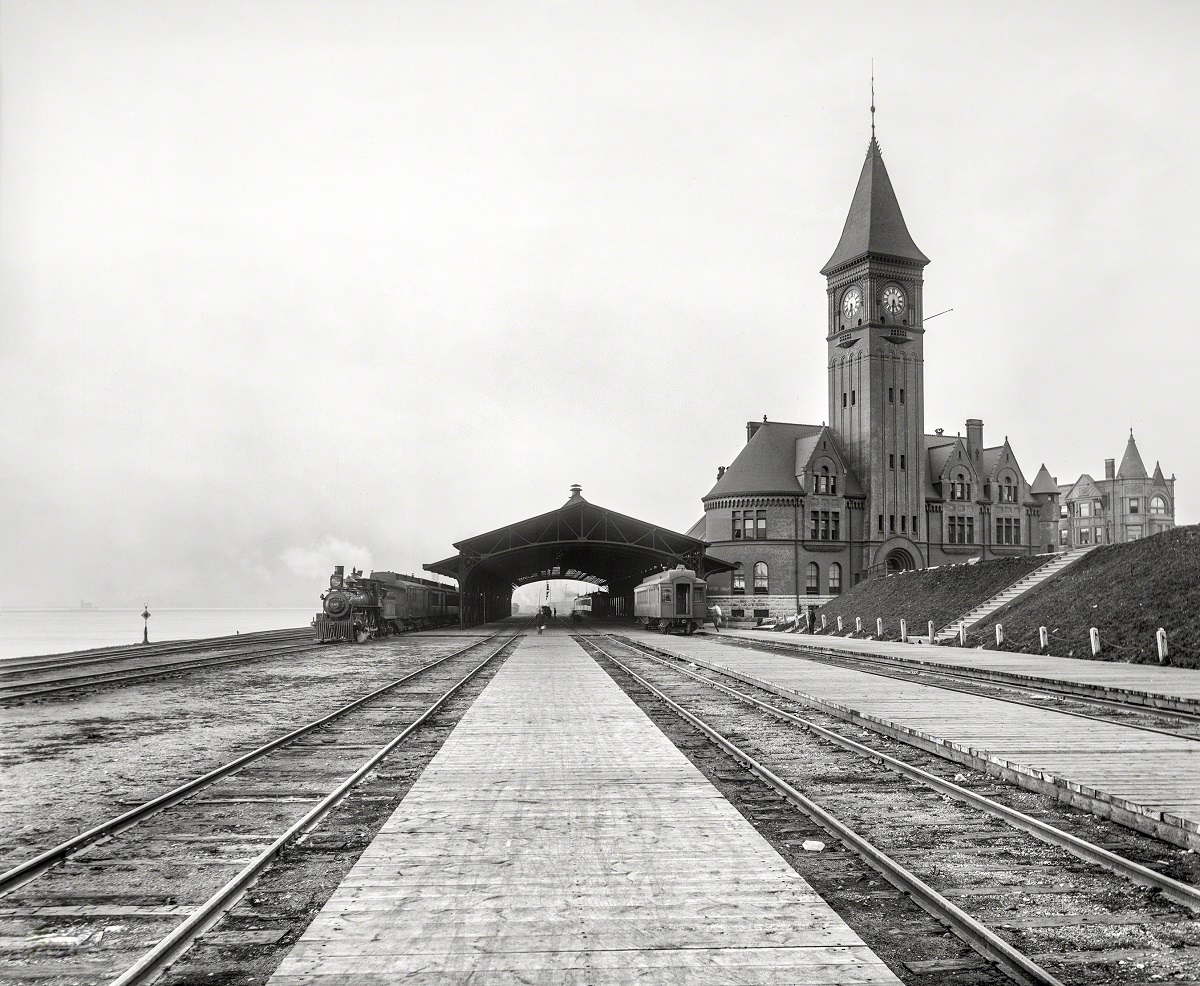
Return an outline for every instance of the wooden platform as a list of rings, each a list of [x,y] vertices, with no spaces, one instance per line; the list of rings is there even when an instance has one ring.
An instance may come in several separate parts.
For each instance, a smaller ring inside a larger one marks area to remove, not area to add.
[[[931,664],[941,667],[963,667],[1031,681],[1066,681],[1095,687],[1097,694],[1113,691],[1162,698],[1161,707],[1181,706],[1193,709],[1200,706],[1200,670],[1175,667],[1092,660],[965,648],[875,640],[859,640],[840,637],[745,630],[723,631],[732,636],[793,646],[799,649],[808,646],[886,656],[900,660]]]
[[[564,631],[528,636],[481,695],[271,980],[273,986],[434,982],[899,984],[886,967],[644,715]]]
[[[834,667],[816,660],[728,647],[711,637],[670,638],[644,633],[632,634],[698,663],[721,669],[778,692],[800,697],[882,728],[886,732],[977,765],[999,767],[1004,776],[1033,789],[1053,791],[1058,797],[1180,845],[1200,849],[1200,742],[1175,738],[1143,729],[1107,724],[1080,717]],[[1139,668],[1124,666],[1122,673],[1133,680]],[[1148,674],[1160,674],[1160,668],[1145,668]]]

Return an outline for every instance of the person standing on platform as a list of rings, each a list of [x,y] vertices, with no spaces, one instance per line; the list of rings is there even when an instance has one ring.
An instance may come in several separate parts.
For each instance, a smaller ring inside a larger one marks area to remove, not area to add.
[[[719,628],[722,615],[722,611],[719,604],[715,604],[711,607],[712,621],[715,630],[719,633]]]

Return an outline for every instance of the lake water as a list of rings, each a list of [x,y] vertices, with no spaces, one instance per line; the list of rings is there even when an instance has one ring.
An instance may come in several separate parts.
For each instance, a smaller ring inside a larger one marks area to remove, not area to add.
[[[143,624],[140,608],[125,610],[0,610],[0,658],[40,655],[142,642]],[[148,624],[150,641],[184,640],[308,626],[317,610],[315,606],[302,608],[256,609],[154,609]]]

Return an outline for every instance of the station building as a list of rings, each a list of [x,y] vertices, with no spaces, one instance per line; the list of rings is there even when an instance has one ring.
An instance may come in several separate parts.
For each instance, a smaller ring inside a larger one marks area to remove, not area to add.
[[[1153,475],[1148,475],[1131,430],[1120,466],[1111,458],[1105,460],[1105,479],[1097,480],[1084,473],[1075,483],[1060,486],[1059,546],[1067,548],[1107,543],[1124,543],[1166,531],[1175,526],[1174,501],[1175,477],[1165,478],[1160,465],[1157,461]]]
[[[1043,465],[1030,483],[1010,442],[986,446],[982,420],[967,419],[964,434],[926,433],[924,415],[923,346],[923,269],[929,261],[910,236],[876,141],[872,136],[840,240],[821,272],[827,279],[827,422],[817,425],[761,421],[747,424],[746,445],[703,498],[704,516],[689,532],[736,568],[709,579],[709,599],[731,617],[783,616],[821,604],[867,577],[952,563],[1053,551],[1059,546],[1060,489]]]

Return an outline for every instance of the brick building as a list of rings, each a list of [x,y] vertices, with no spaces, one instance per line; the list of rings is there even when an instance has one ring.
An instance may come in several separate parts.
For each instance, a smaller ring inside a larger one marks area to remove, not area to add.
[[[1148,475],[1131,430],[1120,466],[1116,468],[1114,459],[1105,459],[1105,480],[1096,480],[1087,474],[1081,475],[1075,483],[1057,487],[1060,494],[1059,545],[1065,548],[1107,543],[1122,543],[1153,535],[1174,527],[1174,476],[1166,480],[1158,462],[1152,476]]]
[[[967,419],[964,436],[925,431],[923,367],[923,269],[929,261],[911,238],[873,135],[840,240],[826,266],[828,423],[812,425],[764,421],[748,423],[746,444],[703,499],[705,515],[688,533],[707,540],[715,555],[739,565],[737,571],[710,579],[710,600],[734,616],[779,616],[822,603],[866,577],[942,564],[1057,550],[1060,490],[1043,465],[1031,485],[1008,442],[986,447],[982,420]]]

